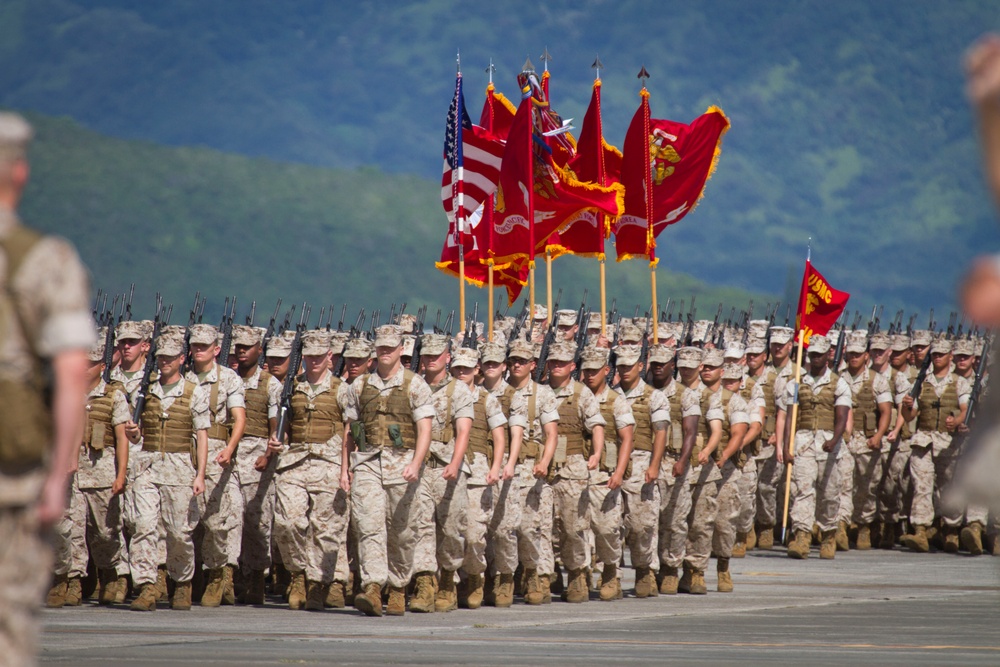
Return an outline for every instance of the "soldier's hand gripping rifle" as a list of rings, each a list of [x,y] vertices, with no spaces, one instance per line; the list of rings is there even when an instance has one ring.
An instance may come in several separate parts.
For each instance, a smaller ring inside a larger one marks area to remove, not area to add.
[[[535,382],[541,382],[544,373],[551,344],[554,342],[557,334],[557,319],[554,314],[558,311],[558,307],[561,296],[561,287],[553,304],[553,309],[549,316],[549,325],[542,343],[535,375]]]
[[[232,340],[232,336],[233,322],[236,310],[237,297],[233,295],[229,311],[224,313],[220,326],[221,335],[220,352],[218,356],[218,363],[224,367],[228,367],[228,361]]]
[[[289,366],[283,385],[280,397],[278,419],[275,434],[278,441],[283,438],[287,427],[291,405],[291,400],[297,378],[298,370],[302,360],[302,336],[306,327],[306,309],[304,304],[298,325],[296,327],[291,349]]]
[[[916,400],[920,395],[925,380],[932,361],[932,356],[929,349],[928,350],[915,379],[909,393],[910,397]]]
[[[163,322],[163,305],[161,297],[157,292],[156,297],[156,309],[153,321],[153,328],[151,336],[150,347],[144,364],[142,377],[136,394],[135,405],[132,415],[132,422],[139,425],[144,408],[149,387],[156,364],[156,354],[157,342]]]

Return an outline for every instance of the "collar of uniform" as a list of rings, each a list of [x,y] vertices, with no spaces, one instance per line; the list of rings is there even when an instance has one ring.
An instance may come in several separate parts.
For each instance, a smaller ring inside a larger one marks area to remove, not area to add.
[[[947,384],[951,379],[954,373],[951,371],[946,375],[942,378],[938,378],[934,373],[929,371],[927,375],[926,374],[926,379],[932,386],[937,387]]]
[[[401,365],[397,372],[388,378],[382,378],[376,371],[368,375],[366,382],[382,389],[399,386],[403,385],[404,372],[405,368]]]
[[[557,389],[549,385],[553,392],[557,397],[565,397],[570,396],[574,393],[576,386],[576,381],[572,380],[563,386]]]
[[[182,396],[185,386],[185,378],[182,376],[179,381],[175,384],[171,390],[166,391],[161,383],[157,382],[151,384],[149,390],[153,394],[159,398],[176,397]]]
[[[214,363],[212,367],[205,375],[203,379],[199,378],[198,373],[193,368],[189,371],[184,378],[196,384],[211,384],[218,381],[219,372],[218,371],[219,367],[218,363]]]
[[[12,210],[0,207],[0,236],[7,236],[12,229],[20,224],[20,221],[16,213]]]
[[[104,380],[102,375],[99,381],[95,388],[90,391],[86,397],[91,398],[102,396],[104,394],[107,385]]]
[[[296,391],[301,391],[307,395],[314,396],[324,392],[330,389],[332,380],[332,372],[327,369],[319,383],[313,384],[304,379],[298,382],[296,386]]]
[[[809,373],[804,374],[802,378],[804,382],[813,386],[817,386],[827,384],[831,381],[831,376],[832,370],[828,365],[820,376],[816,377]]]
[[[428,385],[433,393],[436,393],[441,390],[449,386],[454,379],[450,375],[445,377],[440,383],[432,384],[428,382]]]
[[[622,394],[627,398],[632,398],[641,395],[645,391],[646,383],[643,378],[640,377],[637,383],[631,390],[627,391],[622,390]]]
[[[497,397],[501,397],[509,385],[509,383],[505,379],[501,378],[493,390],[487,390],[492,394]]]
[[[600,404],[604,404],[613,393],[616,393],[604,383],[602,387],[600,388],[599,393],[594,392],[595,397]]]
[[[259,385],[262,369],[259,367],[255,367],[253,374],[248,378],[242,378],[245,388],[250,389],[256,389]]]
[[[849,371],[844,374],[851,385],[853,387],[868,380],[871,372],[869,368],[865,367],[857,376],[853,376]]]
[[[778,368],[772,364],[768,365],[765,370],[765,374],[772,371],[775,372],[777,377],[791,376],[794,365],[791,361],[788,361],[782,368]]]

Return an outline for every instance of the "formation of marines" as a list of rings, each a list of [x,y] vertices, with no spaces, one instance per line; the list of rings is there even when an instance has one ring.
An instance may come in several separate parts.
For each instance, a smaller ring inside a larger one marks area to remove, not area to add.
[[[87,419],[66,515],[58,526],[57,558],[48,607],[82,604],[89,570],[96,573],[96,600],[148,612],[167,599],[174,610],[281,599],[293,610],[353,607],[370,616],[524,604],[621,600],[624,563],[635,569],[634,597],[707,593],[706,572],[714,558],[718,592],[735,590],[729,562],[755,549],[772,550],[786,531],[788,557],[833,559],[837,551],[874,548],[1000,554],[1000,516],[950,498],[948,485],[964,446],[972,408],[985,384],[985,337],[950,326],[947,330],[845,326],[811,339],[796,383],[793,330],[769,320],[659,320],[617,317],[603,328],[600,315],[571,310],[498,318],[491,335],[471,317],[457,337],[438,325],[424,333],[423,315],[391,314],[389,325],[349,327],[292,325],[263,327],[195,322],[198,298],[189,327],[167,325],[159,310],[155,322],[106,317],[90,359]],[[783,522],[788,464],[790,513]]]

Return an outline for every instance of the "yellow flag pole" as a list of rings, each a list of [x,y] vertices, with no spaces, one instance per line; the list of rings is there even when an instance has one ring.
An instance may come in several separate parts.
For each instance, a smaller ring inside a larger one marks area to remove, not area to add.
[[[460,318],[460,328],[464,328],[465,316],[465,270],[464,253],[461,253],[459,263],[459,292],[460,306],[459,310]]]
[[[656,260],[650,262],[651,289],[652,301],[652,312],[649,314],[652,319],[652,345],[658,345],[658,307],[657,300],[656,277]]]
[[[606,336],[606,274],[605,259],[603,255],[599,258],[600,276],[600,296],[601,318],[601,336]]]
[[[795,399],[792,406],[789,441],[788,446],[790,455],[794,457],[796,431],[798,414],[798,389],[800,385],[804,340],[804,330],[800,330],[798,334],[799,338],[796,356],[795,375]],[[786,542],[790,495],[790,481],[793,465],[789,460],[786,465],[782,530],[782,545]]]
[[[529,339],[534,333],[533,329],[534,325],[534,318],[536,298],[535,287],[535,263],[533,259],[529,261],[529,312],[528,316],[529,320]]]
[[[550,318],[554,317],[554,313],[552,311],[553,307],[552,282],[552,259],[550,251],[546,248],[546,269],[547,291],[547,305],[548,317]]]
[[[493,261],[491,258],[488,263],[488,341],[493,343],[494,313],[494,284],[493,280],[494,276],[494,266]]]

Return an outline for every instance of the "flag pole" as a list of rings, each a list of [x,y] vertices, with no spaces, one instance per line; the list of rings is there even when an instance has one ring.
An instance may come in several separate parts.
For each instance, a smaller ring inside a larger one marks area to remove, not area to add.
[[[487,249],[488,255],[489,312],[488,317],[488,342],[494,342],[494,260],[492,256],[493,250],[493,213],[495,202],[495,194],[488,198],[488,206],[484,205],[483,220],[487,225],[489,249]],[[491,57],[489,65],[486,69],[489,79],[486,93],[489,104],[489,113],[487,123],[487,128],[491,133],[493,130],[493,106],[492,102],[494,89],[493,76],[495,69]]]
[[[651,291],[652,343],[654,345],[658,344],[658,311],[656,281],[656,266],[658,262],[655,253],[656,244],[654,234],[652,178],[650,170],[646,169],[644,175],[644,184],[646,195],[647,245],[650,271]],[[650,75],[643,65],[637,77],[641,80],[642,84],[640,95],[643,101],[643,112],[644,134],[648,141],[650,134],[650,114],[648,101],[649,93],[645,84]]]
[[[598,231],[601,251],[598,256],[600,284],[601,337],[607,337],[606,287],[606,270],[604,249],[605,245],[605,228],[607,216],[603,213],[598,213]],[[595,70],[595,87],[599,102],[600,96],[601,78],[601,70],[604,66],[597,55],[592,65]],[[604,162],[603,146],[599,146],[598,158],[599,162],[599,179],[602,186],[606,185],[606,178]],[[601,126],[598,134],[603,139],[603,127]],[[601,121],[600,112],[597,116],[599,124]]]
[[[455,196],[455,201],[457,206],[456,215],[456,224],[459,260],[459,302],[460,326],[464,326],[466,309],[465,292],[465,269],[464,246],[465,221],[464,200],[464,169],[460,159],[457,168],[457,186]],[[456,113],[456,139],[460,156],[462,138],[462,122],[461,113]],[[461,90],[461,70],[460,53],[456,53],[456,61],[457,77],[459,81],[459,90]]]
[[[551,253],[547,247],[546,249],[546,276],[547,298],[547,309],[550,318],[554,316],[552,310],[553,306],[552,295],[552,260]]]
[[[493,281],[494,273],[494,263],[491,258],[488,262],[488,341],[493,343],[494,311],[494,285]]]
[[[801,378],[801,369],[803,353],[804,330],[800,329],[798,333],[798,343],[796,356],[794,397],[792,406],[789,441],[788,445],[790,456],[794,456],[795,448],[795,438],[799,406],[798,395]],[[790,495],[790,483],[793,463],[786,460],[786,468],[782,528],[782,544],[786,544]]]

